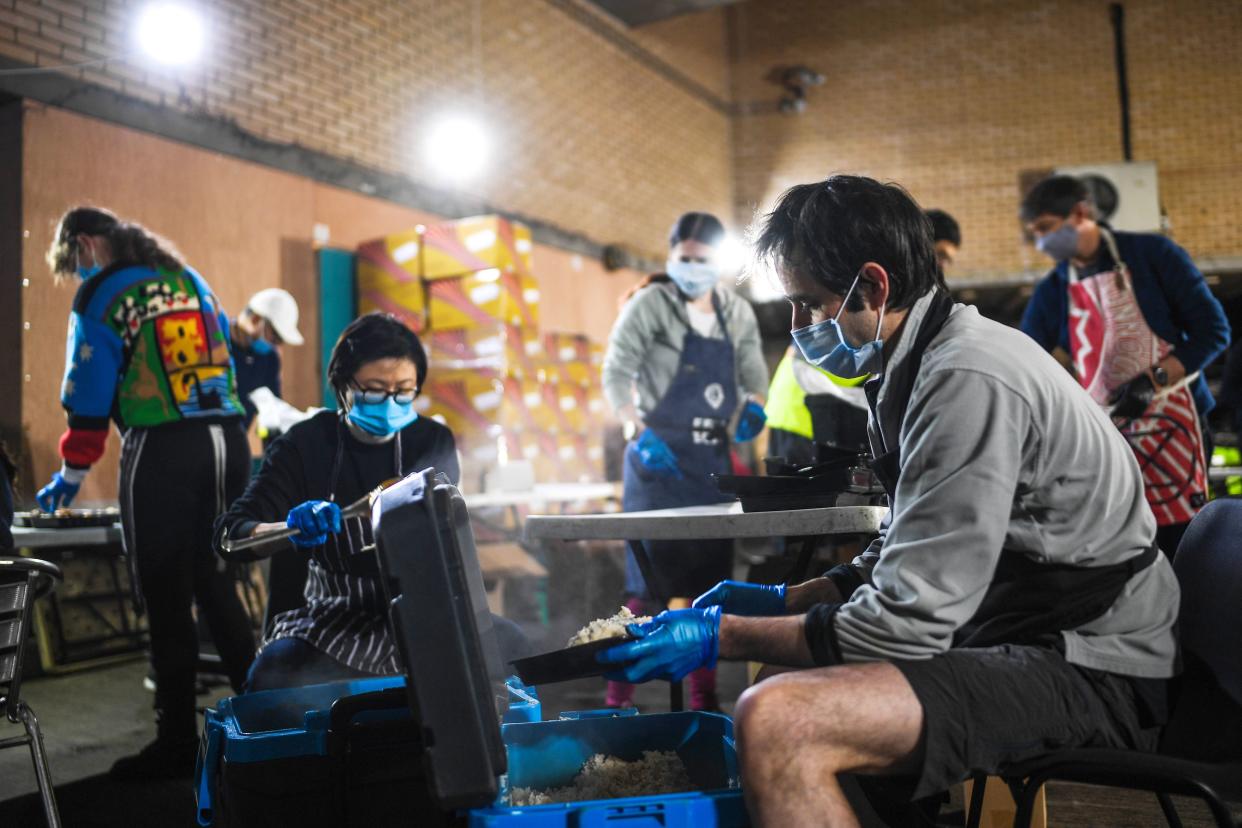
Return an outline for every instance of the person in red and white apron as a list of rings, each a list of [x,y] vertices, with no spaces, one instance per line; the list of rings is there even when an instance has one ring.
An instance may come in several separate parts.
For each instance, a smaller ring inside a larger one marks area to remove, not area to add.
[[[1162,235],[1119,232],[1096,220],[1087,189],[1080,179],[1055,175],[1037,184],[1022,202],[1021,218],[1039,248],[1058,263],[1038,285],[1023,317],[1021,328],[1050,351],[1062,348],[1071,371],[1096,402],[1107,411],[1130,444],[1143,474],[1146,497],[1159,525],[1157,540],[1164,553],[1173,557],[1188,523],[1207,500],[1207,461],[1211,454],[1211,437],[1205,417],[1215,404],[1201,371],[1229,345],[1230,329],[1222,308],[1185,251]]]

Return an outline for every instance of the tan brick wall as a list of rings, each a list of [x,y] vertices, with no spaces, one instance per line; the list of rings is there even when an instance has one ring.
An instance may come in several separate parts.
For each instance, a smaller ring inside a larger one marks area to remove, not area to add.
[[[0,283],[13,288],[24,278],[28,281],[22,289],[22,437],[19,452],[29,459],[31,471],[24,481],[20,496],[29,499],[58,465],[57,440],[65,425],[59,402],[66,324],[77,282],[54,283],[43,260],[59,216],[69,207],[81,203],[104,205],[170,239],[190,264],[204,276],[230,316],[235,316],[255,290],[276,285],[288,290],[299,300],[306,345],[282,349],[284,397],[299,407],[320,404],[320,341],[312,233],[317,224],[328,229],[330,245],[349,249],[366,240],[435,220],[436,216],[301,177],[47,106],[27,105],[24,120],[22,272],[13,272],[9,261],[0,261]],[[532,258],[541,288],[540,330],[587,333],[597,343],[605,340],[615,315],[619,296],[640,277],[634,270],[605,271],[599,262],[535,242]],[[115,499],[118,440],[111,436],[107,454],[93,470],[81,494],[84,501]],[[133,173],[140,168],[149,173],[149,180]]]
[[[819,179],[834,171],[858,172],[903,183],[923,205],[946,208],[961,221],[965,239],[957,276],[982,278],[1047,267],[1046,259],[1022,242],[1016,220],[1019,170],[1059,165],[1122,160],[1112,34],[1105,0],[1014,0],[991,2],[874,0],[867,3],[825,3],[812,0],[761,0],[730,11],[734,92],[738,103],[775,102],[781,91],[763,79],[773,66],[805,63],[826,75],[825,85],[810,89],[808,110],[799,118],[759,111],[734,120],[735,182],[739,217],[767,205],[790,184]],[[1242,4],[1232,0],[1129,0],[1126,4],[1134,158],[1158,163],[1162,198],[1176,239],[1199,258],[1242,255],[1242,62],[1236,57],[1242,39]]]
[[[503,209],[549,222],[602,243],[619,242],[656,254],[669,224],[679,211],[694,208],[728,212],[732,200],[728,118],[550,1],[536,0],[216,0],[202,3],[210,29],[210,47],[199,65],[178,71],[158,69],[134,57],[72,72],[80,78],[162,106],[234,120],[244,129],[271,141],[290,142],[427,183],[435,178],[420,157],[421,128],[441,109],[468,109],[480,112],[495,134],[490,173],[463,189]],[[141,3],[112,0],[0,0],[0,55],[49,66],[133,53],[129,32]],[[723,72],[693,50],[679,64],[694,77]],[[657,29],[649,37],[668,56]],[[722,25],[719,13],[711,18],[718,34]]]
[[[703,86],[721,100],[730,100],[729,66],[726,45],[726,32],[724,8],[717,9],[679,16],[633,29],[628,33],[638,44]]]

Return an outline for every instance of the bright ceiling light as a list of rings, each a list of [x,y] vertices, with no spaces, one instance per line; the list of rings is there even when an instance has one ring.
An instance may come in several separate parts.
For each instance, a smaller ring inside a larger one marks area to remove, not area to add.
[[[757,303],[761,303],[784,300],[785,296],[778,277],[770,267],[760,266],[748,266],[739,279],[739,287],[750,300]]]
[[[203,50],[205,39],[205,28],[202,17],[198,10],[184,3],[170,2],[152,2],[142,9],[137,20],[136,35],[138,44],[144,53],[156,62],[171,66],[184,65],[197,61]]]
[[[443,117],[432,123],[426,134],[425,149],[426,163],[437,177],[452,180],[464,180],[478,175],[486,166],[491,142],[485,128],[478,120],[462,115],[452,115]]]
[[[717,256],[721,271],[727,275],[739,274],[747,264],[750,257],[750,251],[733,233],[727,233],[718,248]]]

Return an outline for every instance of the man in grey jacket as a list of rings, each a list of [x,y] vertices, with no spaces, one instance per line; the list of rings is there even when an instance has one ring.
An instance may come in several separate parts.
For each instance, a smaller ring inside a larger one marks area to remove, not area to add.
[[[1170,566],[1154,545],[1155,527],[1134,457],[1108,418],[1054,360],[1023,335],[952,302],[937,286],[930,227],[916,204],[901,188],[858,177],[836,176],[789,190],[767,218],[759,238],[759,251],[774,264],[792,305],[794,336],[808,360],[840,376],[873,375],[865,386],[871,410],[870,436],[877,469],[889,490],[891,511],[879,538],[857,559],[809,582],[787,589],[725,582],[697,600],[693,609],[669,612],[634,630],[643,638],[603,654],[629,682],[673,677],[722,657],[799,668],[758,683],[739,699],[736,716],[748,802],[758,825],[856,825],[836,773],[909,777],[914,798],[940,792],[975,771],[990,772],[1057,747],[1098,746],[1149,749],[1164,714],[1164,683],[1174,672],[1179,591]]]

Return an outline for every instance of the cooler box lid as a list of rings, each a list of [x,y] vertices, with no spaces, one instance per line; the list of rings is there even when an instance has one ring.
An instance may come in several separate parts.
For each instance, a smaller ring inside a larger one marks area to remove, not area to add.
[[[411,711],[422,728],[428,783],[433,797],[446,810],[490,805],[498,793],[498,777],[506,771],[506,752],[501,736],[497,699],[505,699],[503,669],[488,609],[483,581],[464,499],[447,477],[427,468],[384,490],[373,505],[372,518],[377,557],[390,602],[390,618],[405,670]]]

